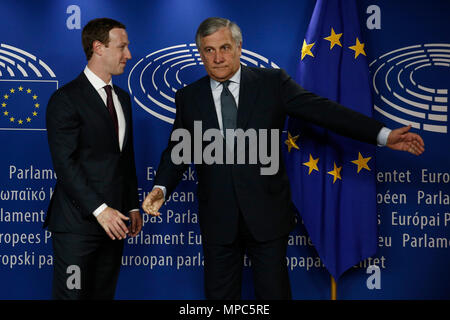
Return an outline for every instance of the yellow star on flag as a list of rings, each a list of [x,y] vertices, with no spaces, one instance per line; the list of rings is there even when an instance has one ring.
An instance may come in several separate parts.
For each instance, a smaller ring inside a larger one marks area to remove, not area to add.
[[[23,120],[19,119],[18,123],[21,124],[23,124]]]
[[[5,99],[8,99],[9,97],[6,93],[4,96]]]
[[[38,96],[36,95],[34,95],[32,96],[33,100],[36,100]]]
[[[8,111],[4,111],[4,115],[7,116],[8,116],[9,112]]]
[[[12,87],[10,90],[11,93],[14,93],[15,91],[14,87],[13,89]]]
[[[292,136],[288,131],[288,138],[285,142],[288,148],[288,152],[290,152],[292,147],[296,148],[294,149],[299,149],[299,148],[296,143],[296,141],[299,137],[299,135],[292,137]]]
[[[313,158],[311,154],[309,156],[309,161],[302,164],[304,165],[310,168],[309,169],[308,175],[310,175],[313,170],[319,171],[317,164],[319,160],[319,158],[315,159]]]
[[[301,52],[301,60],[303,60],[306,55],[310,55],[310,56],[314,57],[313,53],[311,52],[311,48],[313,47],[315,43],[308,44],[307,45],[306,40],[304,40]]]
[[[370,157],[364,158],[359,151],[358,155],[358,159],[356,160],[350,161],[353,163],[357,165],[358,166],[357,173],[359,173],[363,168],[369,170],[369,171],[371,170],[368,166],[368,161],[372,158]]]
[[[13,117],[11,117],[10,120],[10,122],[14,122],[15,118]]]
[[[359,55],[360,54],[364,54],[362,55],[366,56],[366,54],[364,50],[364,43],[360,43],[359,39],[357,37],[356,39],[356,44],[354,46],[350,46],[349,48],[355,51],[355,60]]]
[[[39,108],[40,105],[37,103],[35,104],[35,108]]]
[[[31,122],[31,118],[29,117],[27,117],[26,120],[27,122]]]
[[[342,35],[342,33],[338,34],[337,35],[332,27],[331,30],[331,35],[323,39],[330,41],[330,51],[336,44],[342,47],[342,44],[340,43],[340,39]]]
[[[328,172],[328,174],[329,174],[333,176],[334,176],[333,183],[334,184],[337,179],[341,179],[342,180],[340,173],[340,172],[342,168],[343,167],[337,167],[335,163],[334,162],[334,167],[333,171]]]
[[[2,103],[2,107],[6,107],[7,104],[4,102]]]
[[[26,91],[27,93],[31,93],[31,89],[27,89]]]
[[[17,89],[19,89],[19,91],[23,91],[23,87],[21,86]]]
[[[33,114],[33,116],[37,116],[37,112],[35,111],[31,114]]]

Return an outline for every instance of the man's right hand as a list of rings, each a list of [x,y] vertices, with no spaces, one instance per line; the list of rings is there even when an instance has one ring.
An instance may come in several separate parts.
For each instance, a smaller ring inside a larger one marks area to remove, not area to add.
[[[161,214],[158,211],[164,202],[165,201],[164,197],[164,193],[162,189],[156,187],[147,195],[142,205],[143,210],[148,214],[152,215],[153,216],[158,216]]]
[[[129,218],[125,216],[118,211],[110,207],[105,208],[96,218],[99,223],[104,229],[108,235],[112,240],[119,239],[125,239],[126,235],[129,231],[123,220],[129,220]]]

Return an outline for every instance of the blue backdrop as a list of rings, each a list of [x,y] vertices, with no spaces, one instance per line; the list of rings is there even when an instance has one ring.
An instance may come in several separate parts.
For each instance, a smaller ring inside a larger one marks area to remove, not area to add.
[[[226,17],[238,23],[243,31],[243,64],[265,67],[281,67],[294,77],[308,24],[315,4],[314,0],[258,1],[112,1],[30,1],[0,2],[0,143],[2,155],[0,161],[0,299],[49,299],[51,295],[52,261],[51,234],[42,229],[42,223],[56,178],[52,169],[45,129],[45,107],[52,92],[77,76],[87,63],[81,45],[81,29],[89,20],[99,17],[111,17],[124,23],[127,27],[132,57],[123,75],[113,78],[114,83],[129,91],[133,101],[135,144],[140,200],[144,199],[151,186],[160,155],[166,144],[174,114],[174,91],[205,74],[194,44],[194,34],[199,23],[209,16]],[[450,39],[448,34],[450,6],[449,1],[357,1],[365,48],[370,67],[375,117],[393,129],[410,122],[426,141],[426,152],[420,158],[380,148],[376,152],[377,208],[379,229],[378,250],[374,257],[347,271],[338,281],[338,299],[449,299],[450,239],[450,165],[448,126],[448,91],[450,87]],[[203,299],[203,257],[197,220],[196,183],[195,172],[190,169],[163,209],[161,218],[146,219],[142,232],[137,238],[127,240],[116,297],[120,299]],[[294,299],[329,299],[330,277],[320,261],[299,219],[298,225],[291,235],[287,258]],[[251,270],[246,266],[243,298],[252,298]],[[379,266],[378,275],[366,270],[371,263]]]

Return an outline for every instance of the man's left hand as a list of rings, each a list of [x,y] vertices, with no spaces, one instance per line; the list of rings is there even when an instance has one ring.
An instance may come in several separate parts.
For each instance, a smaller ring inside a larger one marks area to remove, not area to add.
[[[411,129],[411,125],[396,129],[392,130],[388,137],[386,146],[394,150],[405,151],[411,153],[415,155],[421,155],[424,151],[424,142],[420,135],[408,131]]]
[[[130,221],[130,226],[129,230],[130,230],[129,236],[134,237],[141,231],[142,227],[142,217],[138,209],[134,211],[132,211],[129,213]]]

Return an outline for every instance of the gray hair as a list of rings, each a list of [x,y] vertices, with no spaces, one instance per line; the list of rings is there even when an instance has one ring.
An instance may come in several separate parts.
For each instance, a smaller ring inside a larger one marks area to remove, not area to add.
[[[214,33],[220,29],[225,27],[230,29],[232,36],[238,46],[242,41],[242,34],[239,26],[235,23],[227,19],[218,17],[210,17],[203,21],[198,28],[195,39],[196,43],[198,49],[200,49],[201,39],[205,37]]]

